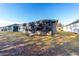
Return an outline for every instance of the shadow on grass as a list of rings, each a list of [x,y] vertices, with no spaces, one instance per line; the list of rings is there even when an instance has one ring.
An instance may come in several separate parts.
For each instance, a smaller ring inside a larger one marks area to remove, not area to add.
[[[42,50],[38,50],[43,47],[38,48],[35,52],[33,49],[37,48],[37,47],[36,43],[30,44],[26,45],[28,44],[22,42],[22,44],[20,41],[19,45],[17,42],[17,45],[9,46],[6,47],[2,49],[0,49],[0,55],[7,56],[59,56],[60,55],[65,56],[69,56],[71,54],[66,51],[68,50],[66,50],[61,46],[56,45],[55,47],[48,48],[48,49],[44,51]]]
[[[52,42],[52,39],[45,36],[45,38],[38,38],[41,36],[35,36],[37,37],[28,38],[21,40],[18,39],[19,41],[16,40],[12,42],[13,41],[5,42],[7,41],[3,42],[0,42],[0,55],[3,56],[66,56],[75,55],[79,55],[79,47],[78,46],[76,47],[70,43],[73,43],[71,42],[65,43],[62,45],[58,45]],[[60,37],[60,39],[63,37],[59,36],[56,36],[56,39],[53,40],[57,40],[55,41],[59,42],[57,41]],[[64,36],[67,35],[71,35],[72,33],[69,34],[65,33],[64,35],[63,34],[62,32],[61,34],[58,35],[63,35]],[[14,37],[13,39],[15,39]],[[48,43],[50,44],[47,44]]]

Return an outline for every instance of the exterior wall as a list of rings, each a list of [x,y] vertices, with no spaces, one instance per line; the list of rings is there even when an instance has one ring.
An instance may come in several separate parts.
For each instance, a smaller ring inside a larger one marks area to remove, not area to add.
[[[13,32],[13,26],[8,26],[7,31],[8,32]]]
[[[9,26],[2,27],[1,26],[0,31],[5,32],[18,32],[19,31],[19,26],[17,25],[11,25]],[[17,26],[18,28],[16,28]]]
[[[3,27],[0,27],[0,32],[3,31]]]
[[[19,26],[19,32],[21,32],[25,33],[25,30],[23,24]]]
[[[69,32],[79,33],[79,23],[75,23],[67,26],[64,26],[63,29],[64,31]]]

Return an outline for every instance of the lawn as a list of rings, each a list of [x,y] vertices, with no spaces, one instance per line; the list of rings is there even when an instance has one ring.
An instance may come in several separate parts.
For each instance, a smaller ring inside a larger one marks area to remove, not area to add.
[[[42,55],[46,56],[61,55],[78,55],[78,52],[77,53],[72,51],[75,50],[76,50],[77,47],[77,51],[78,50],[79,42],[78,44],[79,40],[79,35],[74,33],[64,32],[58,32],[57,34],[53,35],[46,36],[44,35],[45,36],[37,35],[33,36],[29,36],[23,33],[19,32],[1,32],[0,35],[0,55],[3,55],[12,56],[10,55],[15,56],[19,56],[17,55],[22,56],[26,55],[25,56],[31,55],[29,56],[38,55],[44,56]]]

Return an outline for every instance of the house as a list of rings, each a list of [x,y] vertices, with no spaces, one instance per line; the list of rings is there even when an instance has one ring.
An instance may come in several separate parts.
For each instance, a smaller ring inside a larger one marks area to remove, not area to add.
[[[13,25],[3,26],[5,27],[0,27],[0,31],[12,32],[18,32],[19,30],[19,24],[11,24]]]
[[[69,32],[79,33],[79,20],[77,20],[73,22],[64,26],[63,29],[64,31]]]

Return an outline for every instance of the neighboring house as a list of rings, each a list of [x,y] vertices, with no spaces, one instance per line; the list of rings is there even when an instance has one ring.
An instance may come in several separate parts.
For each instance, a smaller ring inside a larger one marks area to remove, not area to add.
[[[79,20],[77,20],[69,24],[64,26],[63,29],[64,31],[69,32],[79,33]]]
[[[11,25],[2,27],[0,27],[0,31],[12,32],[18,32],[19,30],[19,24],[15,24]]]
[[[0,27],[0,31],[3,31],[3,28],[5,27]]]
[[[26,32],[24,28],[25,25],[27,24],[28,23],[23,23],[26,24],[24,25],[22,24],[19,25],[19,32],[27,33]]]

